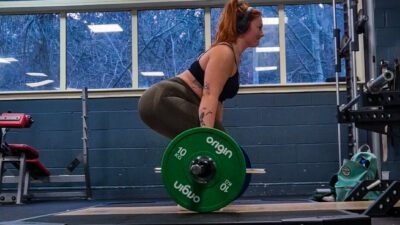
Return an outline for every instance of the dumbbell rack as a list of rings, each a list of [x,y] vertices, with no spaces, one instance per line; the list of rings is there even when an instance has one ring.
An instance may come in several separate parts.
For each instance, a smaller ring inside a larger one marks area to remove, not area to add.
[[[19,149],[14,148],[16,145],[9,144],[5,142],[5,135],[8,128],[2,128],[0,159],[0,203],[9,203],[14,202],[21,205],[25,199],[38,198],[61,198],[68,197],[89,199],[92,197],[90,179],[88,160],[88,146],[87,105],[87,88],[82,89],[82,109],[83,135],[82,139],[83,143],[83,147],[82,151],[70,164],[67,168],[67,170],[70,174],[62,175],[51,175],[45,166],[38,161],[38,152],[32,147],[25,145]],[[47,191],[29,192],[29,188],[32,183],[84,183],[85,187],[84,190],[72,191]],[[19,171],[18,176],[9,175],[5,175],[4,163],[12,163]],[[18,184],[16,193],[2,192],[2,184]],[[29,115],[19,113],[15,118],[10,114],[4,114],[12,116],[3,117],[5,120],[10,119],[11,121],[25,117],[31,119]],[[80,163],[81,161],[83,165],[84,174],[71,174],[72,172]],[[32,121],[28,125],[20,126],[10,126],[14,128],[28,128],[33,121]],[[34,155],[35,164],[32,164],[29,154]],[[14,149],[15,152],[11,154],[10,151]]]

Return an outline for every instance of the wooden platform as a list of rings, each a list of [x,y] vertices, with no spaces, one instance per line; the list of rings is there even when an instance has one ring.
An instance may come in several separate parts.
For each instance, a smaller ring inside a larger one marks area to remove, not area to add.
[[[245,213],[280,212],[310,211],[324,211],[339,210],[358,211],[362,211],[368,208],[372,201],[356,201],[354,202],[315,202],[293,203],[281,203],[259,204],[232,204],[220,210],[212,213]],[[96,215],[122,215],[145,214],[178,214],[195,213],[178,206],[136,206],[128,207],[125,206],[121,207],[98,207],[90,208],[58,214],[58,216],[73,216]],[[398,202],[395,207],[400,207],[400,202]]]
[[[2,205],[0,211],[4,212],[0,217],[0,225],[114,225],[153,225],[157,224],[214,225],[220,224],[241,225],[247,224],[290,225],[297,225],[301,224],[308,225],[369,225],[400,224],[400,217],[370,217],[357,213],[341,210],[318,210],[332,207],[337,204],[337,208],[342,208],[342,203],[336,204],[329,203],[317,204],[301,198],[277,198],[275,199],[241,199],[234,202],[228,207],[221,211],[204,214],[190,212],[176,206],[172,201],[160,200],[128,200],[90,201],[85,200],[51,201],[45,201],[33,202],[15,207],[15,205]],[[346,204],[346,208],[363,209],[367,202],[360,204]],[[251,210],[259,210],[259,212],[239,212],[239,210]],[[301,209],[296,212],[294,205]]]
[[[189,211],[177,205],[143,204],[113,204],[99,205],[78,210],[62,212],[39,218],[30,219],[26,222],[77,225],[108,225],[112,224],[127,225],[162,225],[166,224],[187,225],[211,225],[230,224],[251,225],[255,224],[282,225],[295,225],[293,224],[312,225],[316,224],[323,225],[341,225],[345,224],[358,225],[371,225],[371,217],[346,210],[362,211],[366,209],[371,202],[362,201],[364,202],[327,202],[323,203],[311,202],[274,203],[266,202],[260,202],[248,204],[241,202],[232,204],[218,211],[210,213],[200,213]]]

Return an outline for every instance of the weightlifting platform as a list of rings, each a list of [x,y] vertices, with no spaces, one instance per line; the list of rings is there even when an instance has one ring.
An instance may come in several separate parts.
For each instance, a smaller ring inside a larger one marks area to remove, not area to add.
[[[58,213],[51,214],[13,222],[7,222],[7,225],[29,225],[33,224],[52,225],[59,225],[63,224],[74,225],[93,225],[95,224],[104,225],[119,224],[117,225],[168,224],[179,224],[196,225],[205,224],[209,225],[216,224],[266,224],[273,225],[292,224],[301,224],[306,225],[310,224],[331,225],[372,225],[370,217],[356,212],[362,211],[371,203],[367,201],[353,202],[306,202],[266,203],[235,202],[220,210],[210,213],[200,213],[192,212],[173,204],[156,204],[124,203],[113,203],[101,205],[96,205],[74,210],[69,210]]]

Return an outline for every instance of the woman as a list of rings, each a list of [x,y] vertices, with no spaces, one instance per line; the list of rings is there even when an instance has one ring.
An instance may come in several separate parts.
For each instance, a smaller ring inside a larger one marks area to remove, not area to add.
[[[142,96],[139,101],[139,112],[142,119],[149,127],[164,136],[172,139],[185,130],[196,127],[212,127],[225,131],[222,124],[223,116],[223,101],[236,95],[239,88],[239,72],[240,56],[245,49],[258,46],[260,39],[264,36],[262,30],[262,25],[261,12],[251,7],[246,3],[238,0],[229,0],[225,5],[220,18],[215,42],[207,51],[200,55],[196,61],[185,71],[173,78],[159,82],[148,89]]]

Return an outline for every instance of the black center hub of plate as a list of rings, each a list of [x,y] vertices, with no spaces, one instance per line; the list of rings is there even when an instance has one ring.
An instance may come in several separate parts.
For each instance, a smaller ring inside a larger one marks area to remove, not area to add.
[[[209,182],[215,175],[216,170],[215,163],[210,157],[202,156],[198,157],[192,161],[190,168],[190,170],[192,177],[196,182],[204,184]]]

